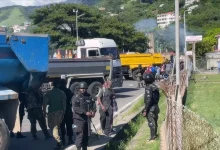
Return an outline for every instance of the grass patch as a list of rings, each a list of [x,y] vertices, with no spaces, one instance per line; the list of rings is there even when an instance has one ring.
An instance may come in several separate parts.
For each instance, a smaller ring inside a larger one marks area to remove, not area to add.
[[[149,128],[147,123],[146,121],[146,117],[143,117],[142,114],[139,114],[126,125],[124,127],[116,136],[116,137],[111,140],[105,147],[104,150],[142,150],[148,148],[146,149],[153,150],[158,150],[160,146],[160,143],[159,138],[154,142],[150,143],[146,143],[150,136]],[[161,92],[161,98],[159,103],[160,111],[158,123],[159,127],[158,128],[158,132],[160,128],[162,123],[165,118],[166,108],[166,102],[165,97]],[[142,97],[125,115],[128,115],[133,113],[139,110],[144,106],[144,101]]]
[[[160,138],[157,138],[157,140],[153,142],[147,142],[150,136],[150,130],[146,121],[146,118],[144,118],[145,120],[145,122],[144,122],[136,135],[128,145],[127,144],[126,150],[145,150],[143,149],[152,150],[159,150],[160,148]],[[165,96],[161,93],[161,96],[159,104],[160,110],[158,124],[158,134],[159,132],[159,131],[163,121],[164,121],[166,113],[166,100]]]
[[[194,78],[198,81],[205,81],[216,82],[220,82],[220,74],[198,74],[194,75]],[[202,79],[205,77],[208,77],[206,79]]]
[[[119,131],[119,133],[105,146],[104,150],[125,150],[126,148],[127,143],[131,140],[134,135],[135,137],[135,135],[143,123],[144,123],[145,119],[142,115],[143,114],[139,114],[138,116],[131,120],[128,124],[124,126],[123,130]]]
[[[220,75],[195,75],[195,80],[199,79],[203,76],[207,76],[208,78],[207,80],[211,82],[198,82],[195,83],[192,81],[189,86],[186,99],[186,106],[193,111],[198,114],[203,118],[209,122],[214,128],[215,131],[220,134],[220,113],[219,109],[220,103],[220,94],[219,90],[220,88],[220,84],[212,83],[212,82],[219,81],[220,81]]]

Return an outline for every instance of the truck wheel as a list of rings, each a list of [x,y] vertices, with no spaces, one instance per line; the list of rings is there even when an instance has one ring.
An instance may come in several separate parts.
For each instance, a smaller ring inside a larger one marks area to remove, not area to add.
[[[9,131],[8,128],[3,120],[0,119],[0,150],[7,150],[9,145],[10,139]]]
[[[102,86],[103,85],[99,82],[94,82],[90,84],[88,88],[88,93],[90,93],[93,98],[96,99],[96,95],[98,94],[99,90]]]
[[[130,80],[131,78],[130,79],[129,75],[124,75],[124,77],[126,80]]]
[[[137,74],[138,70],[134,70],[132,73],[132,76],[133,80],[137,81]]]
[[[73,82],[75,83],[71,84],[70,89],[71,91],[74,95],[78,92],[79,82]]]

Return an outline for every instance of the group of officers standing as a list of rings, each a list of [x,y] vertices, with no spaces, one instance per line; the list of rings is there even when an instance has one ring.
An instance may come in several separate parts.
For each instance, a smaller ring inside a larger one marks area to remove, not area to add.
[[[49,133],[47,127],[46,120],[46,116],[48,121],[48,126],[52,131],[53,136],[57,143],[55,149],[62,149],[66,142],[65,136],[67,130],[68,141],[68,145],[75,143],[78,150],[87,150],[88,142],[91,130],[90,126],[91,120],[95,115],[97,110],[96,105],[96,101],[87,91],[88,86],[86,82],[80,82],[79,91],[74,95],[66,86],[66,80],[62,79],[63,80],[55,80],[53,83],[53,88],[45,93],[42,92],[41,89],[34,91],[19,94],[20,106],[19,112],[20,114],[20,122],[22,126],[22,119],[23,121],[24,112],[22,108],[26,107],[28,114],[28,118],[31,124],[31,130],[32,136],[34,140],[38,140],[36,125],[37,120],[45,136],[45,139],[48,139],[52,137]],[[114,93],[111,87],[111,81],[107,80],[104,84],[97,97],[97,102],[100,107],[99,111],[100,113],[100,119],[102,127],[103,132],[107,137],[112,133],[113,129],[112,127],[113,123],[113,100],[115,97]],[[22,138],[26,137],[19,132],[17,135],[18,138]],[[73,131],[75,132],[76,138],[75,142],[73,140]],[[13,135],[12,131],[11,133],[12,137]],[[47,110],[48,105],[48,112]]]
[[[22,105],[25,99],[25,104],[28,114],[28,118],[31,124],[31,132],[34,139],[37,140],[39,139],[37,135],[36,124],[37,120],[45,136],[45,140],[51,138],[51,137],[47,129],[46,116],[48,121],[48,127],[52,130],[53,136],[57,143],[55,150],[56,149],[62,149],[64,146],[66,141],[65,139],[66,131],[69,139],[68,144],[73,144],[74,142],[72,138],[73,136],[73,130],[74,130],[76,137],[75,144],[78,150],[87,150],[88,142],[91,130],[90,127],[91,120],[95,115],[97,110],[96,105],[96,101],[87,91],[88,86],[86,82],[80,82],[78,94],[77,92],[75,95],[66,87],[66,80],[62,79],[63,80],[57,80],[53,82],[53,88],[44,94],[39,90],[20,94],[20,99]],[[149,72],[145,72],[143,75],[143,79],[145,83],[145,98],[144,96],[145,108],[143,114],[147,119],[150,130],[151,135],[149,140],[155,140],[157,136],[157,130],[158,126],[157,121],[158,120],[159,108],[158,104],[160,96],[159,90],[154,83],[155,79],[155,75]],[[115,97],[114,91],[112,89],[112,85],[111,81],[106,81],[103,86],[96,98],[97,98],[97,104],[99,105],[100,119],[102,129],[104,134],[108,137],[113,131],[113,120],[114,104],[113,104]],[[61,136],[60,138],[59,129],[61,132]],[[48,113],[46,109],[48,105]],[[73,124],[75,127],[73,129]]]

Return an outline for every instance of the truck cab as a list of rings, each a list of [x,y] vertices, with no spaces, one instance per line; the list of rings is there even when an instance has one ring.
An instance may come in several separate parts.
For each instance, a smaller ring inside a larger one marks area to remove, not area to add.
[[[92,39],[85,39],[77,41],[76,44],[77,48],[76,53],[76,58],[80,59],[81,58],[98,58],[104,56],[111,56],[113,60],[113,72],[112,81],[113,87],[122,87],[123,83],[122,67],[121,64],[119,53],[115,41],[111,39],[101,38],[96,38]]]

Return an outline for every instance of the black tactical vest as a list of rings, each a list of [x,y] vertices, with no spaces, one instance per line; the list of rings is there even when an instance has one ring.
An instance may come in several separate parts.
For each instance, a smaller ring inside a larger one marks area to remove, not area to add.
[[[145,105],[146,110],[149,111],[151,107],[158,104],[159,100],[159,92],[158,88],[154,85],[148,85],[147,87],[146,85],[145,91],[145,95],[144,99]]]

